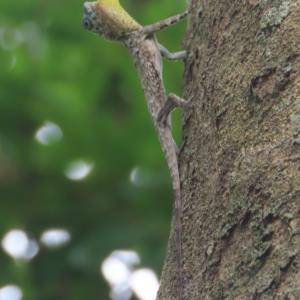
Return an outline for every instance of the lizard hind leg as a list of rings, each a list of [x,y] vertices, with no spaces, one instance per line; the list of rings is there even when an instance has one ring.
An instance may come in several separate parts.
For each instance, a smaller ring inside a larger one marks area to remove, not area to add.
[[[162,108],[159,113],[157,118],[157,122],[162,125],[165,126],[166,126],[168,119],[168,117],[172,111],[176,108],[180,108],[185,109],[189,107],[191,107],[191,99],[187,100],[185,100],[176,95],[172,93],[168,95],[167,100]]]

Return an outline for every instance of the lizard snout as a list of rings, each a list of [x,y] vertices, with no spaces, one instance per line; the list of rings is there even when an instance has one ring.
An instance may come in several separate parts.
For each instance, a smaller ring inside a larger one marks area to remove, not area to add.
[[[82,24],[85,29],[88,30],[92,30],[93,26],[93,23],[91,18],[92,16],[92,2],[84,2],[83,7],[84,12],[82,20]]]
[[[95,3],[97,2],[84,2],[83,7],[84,12],[82,20],[82,24],[85,29],[90,31],[94,31],[95,26],[96,28],[95,19]]]
[[[83,24],[84,29],[89,30],[91,30],[93,26],[89,16],[90,15],[84,14],[82,21],[82,26]]]

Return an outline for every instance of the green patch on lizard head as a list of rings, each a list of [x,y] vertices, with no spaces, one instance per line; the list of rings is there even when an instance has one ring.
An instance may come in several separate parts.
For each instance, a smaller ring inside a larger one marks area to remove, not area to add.
[[[124,9],[117,0],[99,0],[96,2],[85,2],[84,5],[83,25],[85,29],[96,33],[108,39],[117,40],[121,38],[125,33],[136,30],[142,28]]]

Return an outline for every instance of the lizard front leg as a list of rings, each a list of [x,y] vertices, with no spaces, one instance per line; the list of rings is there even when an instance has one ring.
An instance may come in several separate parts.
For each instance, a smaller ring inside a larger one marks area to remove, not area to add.
[[[150,35],[163,29],[171,26],[177,23],[187,16],[188,14],[188,10],[187,10],[182,13],[168,18],[160,21],[156,23],[149,25],[147,25],[142,28],[142,32],[146,35]]]
[[[170,60],[183,60],[185,59],[187,55],[185,50],[171,53],[169,50],[159,43],[158,45],[159,47],[160,52],[162,56],[162,57],[166,58]]]

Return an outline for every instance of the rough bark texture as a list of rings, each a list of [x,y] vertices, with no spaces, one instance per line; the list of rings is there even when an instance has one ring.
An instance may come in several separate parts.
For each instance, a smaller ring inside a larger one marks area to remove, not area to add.
[[[300,1],[261,0],[193,0],[189,3],[191,11],[186,41],[189,57],[186,64],[185,77],[185,98],[193,97],[195,108],[185,113],[183,145],[180,155],[180,166],[183,201],[183,252],[185,287],[185,296],[187,300],[218,299],[300,299],[300,67]],[[172,231],[158,296],[159,300],[177,299],[174,235]]]

